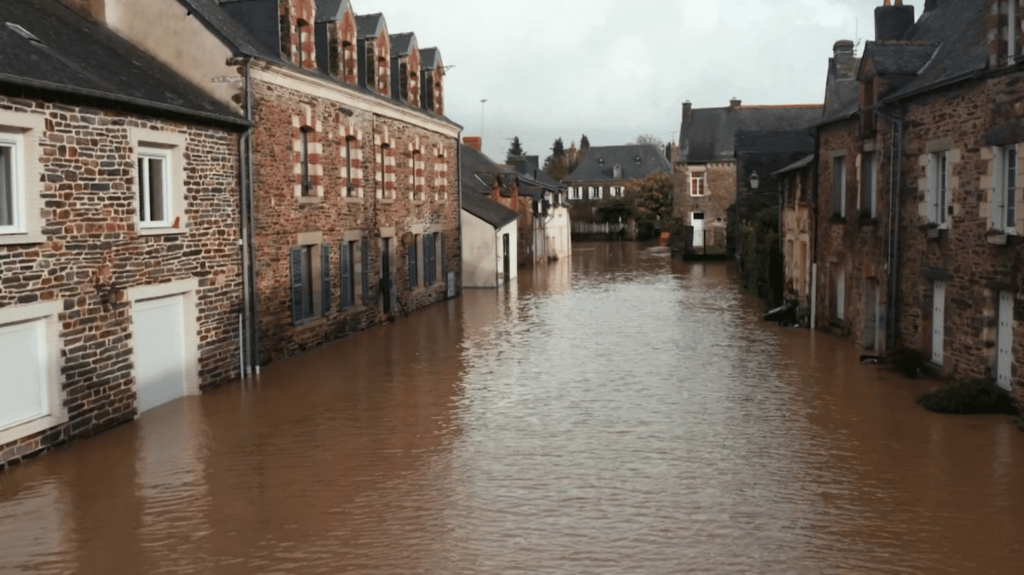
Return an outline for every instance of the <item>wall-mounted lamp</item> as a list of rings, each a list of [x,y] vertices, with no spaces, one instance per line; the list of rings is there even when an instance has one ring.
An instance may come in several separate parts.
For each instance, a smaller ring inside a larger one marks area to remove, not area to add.
[[[753,190],[758,190],[760,183],[760,179],[755,169],[752,173],[750,177],[750,188]]]

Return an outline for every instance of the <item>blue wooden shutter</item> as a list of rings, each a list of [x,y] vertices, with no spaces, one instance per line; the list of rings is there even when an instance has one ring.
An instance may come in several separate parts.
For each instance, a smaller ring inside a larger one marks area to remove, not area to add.
[[[427,254],[427,270],[429,277],[429,285],[434,285],[436,282],[436,271],[437,265],[436,252],[435,235],[431,233],[426,236],[427,246],[425,249]]]
[[[450,286],[448,286],[447,264],[446,253],[446,237],[443,232],[439,234],[441,247],[440,248],[440,252],[441,264],[440,268],[442,276],[441,279],[445,284],[446,294],[450,293]]]
[[[363,239],[361,243],[361,270],[362,290],[363,300],[364,304],[368,306],[371,302],[370,285],[370,277],[369,244],[368,240]]]
[[[321,254],[321,296],[322,302],[321,313],[325,316],[330,315],[331,309],[331,302],[332,278],[330,262],[330,244],[321,244],[320,256]]]
[[[292,307],[293,323],[297,325],[301,324],[304,319],[304,299],[306,291],[303,280],[303,254],[304,248],[300,247],[295,247],[290,250]]]
[[[351,288],[351,257],[350,244],[343,240],[340,245],[340,309],[345,310],[349,308],[353,305],[353,296]]]
[[[408,265],[408,285],[410,290],[417,288],[417,263],[416,259],[417,255],[415,236],[413,236],[414,239],[407,249],[408,253],[407,255]]]

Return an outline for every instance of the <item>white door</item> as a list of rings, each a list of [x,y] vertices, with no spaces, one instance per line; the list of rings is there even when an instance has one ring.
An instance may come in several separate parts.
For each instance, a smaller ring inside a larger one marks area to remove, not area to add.
[[[997,381],[999,386],[1007,390],[1011,390],[1012,382],[1012,362],[1014,297],[1011,292],[1004,291],[1000,292],[999,309],[997,368]]]
[[[691,213],[691,220],[693,228],[693,247],[704,247],[704,213]]]
[[[29,421],[49,414],[49,403],[46,366],[46,353],[45,322],[35,321],[4,326],[0,326],[0,365],[3,365],[3,372],[0,376],[0,429]]]
[[[932,362],[937,365],[942,365],[944,358],[944,323],[945,315],[944,308],[946,297],[946,282],[942,281],[934,281],[932,329]]]
[[[180,295],[135,303],[133,318],[136,383],[139,413],[184,396],[186,391],[186,368],[184,318],[184,297]]]

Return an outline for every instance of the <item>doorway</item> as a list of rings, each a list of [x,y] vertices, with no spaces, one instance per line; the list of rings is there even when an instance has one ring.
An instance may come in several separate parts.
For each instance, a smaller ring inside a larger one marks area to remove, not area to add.
[[[510,234],[506,233],[503,236],[503,281],[507,282],[511,276],[510,246]]]
[[[693,241],[692,243],[693,247],[703,247],[705,244],[704,232],[705,228],[704,224],[705,214],[702,212],[695,212],[691,214],[691,219],[693,230]]]
[[[394,288],[391,270],[391,250],[392,238],[381,238],[381,266],[380,289],[382,300],[382,310],[385,315],[390,315],[392,312],[392,301],[394,294]]]
[[[877,351],[877,345],[879,294],[879,285],[877,280],[873,278],[866,278],[864,284],[864,293],[863,312],[864,316],[862,339],[862,346],[864,349]]]

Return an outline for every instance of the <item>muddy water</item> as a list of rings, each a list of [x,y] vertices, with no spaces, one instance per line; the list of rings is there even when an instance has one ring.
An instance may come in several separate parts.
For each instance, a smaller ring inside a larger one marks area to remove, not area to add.
[[[857,363],[857,350],[831,337],[759,323],[757,303],[737,291],[731,266],[674,263],[629,245],[580,245],[572,261],[521,277],[516,289],[473,293],[263,372],[260,381],[169,404],[126,426],[17,466],[0,476],[0,573],[452,574],[687,573],[1024,573],[1024,436],[999,417],[941,417],[918,410],[912,399],[929,384],[906,381]]]

